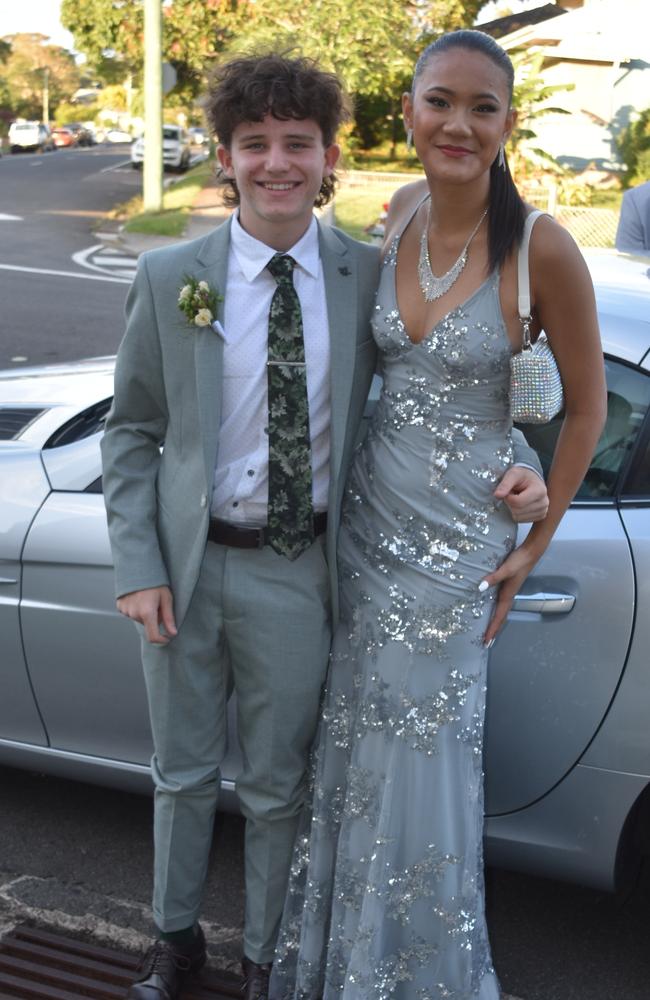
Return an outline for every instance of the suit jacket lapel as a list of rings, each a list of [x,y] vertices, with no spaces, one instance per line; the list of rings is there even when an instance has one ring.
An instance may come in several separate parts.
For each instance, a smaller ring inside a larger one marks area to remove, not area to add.
[[[320,250],[324,276],[330,338],[330,394],[331,408],[330,431],[330,481],[333,490],[339,475],[352,389],[357,341],[356,333],[357,319],[357,283],[356,262],[346,246],[331,228],[319,224]]]
[[[223,337],[208,327],[196,332],[194,353],[196,384],[201,433],[203,442],[207,484],[209,488],[214,474],[221,417],[223,366]],[[217,306],[217,319],[223,326],[224,316],[224,298],[226,289],[230,236],[230,219],[210,233],[197,250],[197,265],[193,272],[198,280],[206,280],[222,297]]]

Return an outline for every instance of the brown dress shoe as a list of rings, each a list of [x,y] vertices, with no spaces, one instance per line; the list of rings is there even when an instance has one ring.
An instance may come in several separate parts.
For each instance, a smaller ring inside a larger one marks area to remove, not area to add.
[[[244,979],[242,990],[244,996],[244,1000],[268,1000],[269,979],[272,966],[272,963],[260,964],[255,963],[244,956],[242,960],[242,968]]]
[[[146,953],[138,971],[138,977],[131,986],[127,995],[128,1000],[177,1000],[183,985],[187,978],[201,970],[206,960],[205,938],[200,926],[196,944],[192,951],[181,951],[168,942],[160,940],[156,941]]]

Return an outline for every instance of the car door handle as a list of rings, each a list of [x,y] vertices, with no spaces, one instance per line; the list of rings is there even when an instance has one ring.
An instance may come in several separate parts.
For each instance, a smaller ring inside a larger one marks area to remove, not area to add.
[[[570,594],[541,592],[529,595],[515,595],[512,610],[522,612],[531,612],[545,614],[567,614],[573,609],[576,600],[575,596]]]

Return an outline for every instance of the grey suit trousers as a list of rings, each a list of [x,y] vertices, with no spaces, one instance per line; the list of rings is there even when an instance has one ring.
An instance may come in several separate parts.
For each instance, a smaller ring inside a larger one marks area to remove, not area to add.
[[[255,963],[272,961],[287,882],[298,813],[305,798],[307,756],[316,727],[320,695],[326,674],[331,633],[329,583],[322,536],[293,563],[269,549],[245,550],[207,543],[198,583],[179,633],[167,646],[154,646],[143,640],[143,661],[154,739],[155,814],[154,917],[161,930],[174,931],[190,926],[198,918],[207,868],[220,780],[219,768],[226,751],[226,705],[231,682],[237,695],[239,732],[244,764],[236,786],[246,824],[245,864],[246,902],[244,953]]]

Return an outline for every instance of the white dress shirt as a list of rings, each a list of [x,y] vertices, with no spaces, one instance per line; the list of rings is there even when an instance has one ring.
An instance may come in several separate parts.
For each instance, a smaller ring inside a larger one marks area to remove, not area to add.
[[[231,238],[224,306],[223,398],[218,450],[211,507],[211,516],[239,525],[261,526],[267,523],[268,483],[268,436],[267,355],[268,319],[271,301],[277,284],[265,267],[276,252],[247,233],[241,226],[236,213],[232,218]],[[288,252],[295,260],[294,285],[301,304],[305,350],[312,458],[314,511],[327,510],[330,445],[330,350],[328,317],[316,219],[313,218],[308,230]]]

